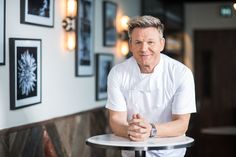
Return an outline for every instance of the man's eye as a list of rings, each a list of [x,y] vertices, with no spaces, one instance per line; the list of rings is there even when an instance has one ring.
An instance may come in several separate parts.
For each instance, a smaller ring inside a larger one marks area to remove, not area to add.
[[[149,45],[153,45],[155,43],[153,41],[149,41],[148,43]]]
[[[134,43],[137,45],[141,44],[141,42],[138,42],[138,41]]]

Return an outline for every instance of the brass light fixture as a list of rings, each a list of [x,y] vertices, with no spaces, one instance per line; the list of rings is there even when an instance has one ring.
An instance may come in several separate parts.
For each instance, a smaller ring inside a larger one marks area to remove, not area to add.
[[[122,55],[123,56],[127,56],[128,52],[129,54],[128,38],[128,34],[127,29],[128,31],[128,26],[127,24],[129,20],[129,17],[127,16],[122,16],[120,19],[120,24],[121,32],[119,32],[119,41],[120,39],[119,44],[120,42],[119,47],[119,51]]]
[[[77,1],[75,0],[67,0],[66,3],[66,16],[62,23],[62,25],[64,29],[66,32],[66,43],[65,45],[67,50],[72,51],[74,51],[76,43],[76,41],[75,26],[77,11]]]

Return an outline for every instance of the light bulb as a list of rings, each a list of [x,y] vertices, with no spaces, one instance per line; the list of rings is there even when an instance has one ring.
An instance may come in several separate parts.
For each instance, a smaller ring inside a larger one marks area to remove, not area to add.
[[[128,42],[126,41],[122,41],[120,47],[120,51],[123,56],[126,56],[127,55],[129,51]]]
[[[123,30],[127,30],[128,29],[128,25],[127,24],[130,18],[127,16],[122,16],[120,21],[121,23],[121,27]]]
[[[76,0],[67,0],[67,16],[71,17],[75,17],[76,15],[77,8],[77,4]]]
[[[76,43],[75,39],[76,41],[75,36],[75,32],[67,32],[67,48],[69,51],[73,51],[75,48],[75,44],[76,46],[75,41]]]

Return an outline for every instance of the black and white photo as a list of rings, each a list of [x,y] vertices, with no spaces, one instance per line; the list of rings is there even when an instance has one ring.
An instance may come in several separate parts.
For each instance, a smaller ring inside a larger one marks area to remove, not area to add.
[[[10,109],[12,110],[24,107],[31,105],[40,103],[41,101],[41,65],[41,39],[32,39],[14,38],[10,38],[9,40],[10,46],[9,44],[10,56]]]
[[[107,98],[107,77],[109,72],[113,65],[113,55],[111,54],[98,53],[97,55],[96,53],[96,100],[102,100]]]
[[[94,1],[92,0],[79,0],[78,7],[79,7],[77,17],[78,15],[77,26],[77,35],[76,54],[76,76],[89,76],[93,75],[94,71],[93,64],[94,66],[93,59],[93,54],[94,56],[93,49],[93,22],[94,22],[93,17],[94,5]]]
[[[21,4],[20,2],[21,8],[21,23],[31,24],[35,25],[39,25],[49,27],[53,27],[54,25],[54,0],[21,0]]]
[[[106,46],[115,46],[116,44],[116,38],[117,34],[116,29],[116,20],[117,8],[117,4],[113,2],[108,1],[104,1],[103,4],[103,45]]]

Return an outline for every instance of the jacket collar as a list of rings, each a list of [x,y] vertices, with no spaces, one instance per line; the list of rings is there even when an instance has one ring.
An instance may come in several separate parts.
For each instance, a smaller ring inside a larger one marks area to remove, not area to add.
[[[162,82],[161,83],[161,78],[163,71],[163,67],[164,63],[162,55],[160,53],[160,59],[159,63],[155,66],[153,73],[151,73],[151,75],[146,77],[142,77],[142,74],[137,62],[136,61],[133,57],[132,59],[135,64],[135,66],[133,72],[133,76],[136,77],[136,83],[134,83],[132,89],[141,91],[145,92],[149,92],[155,90],[160,89]]]

